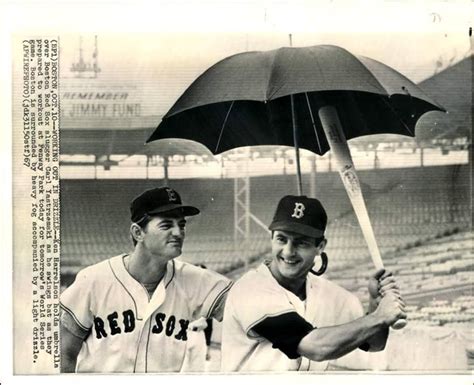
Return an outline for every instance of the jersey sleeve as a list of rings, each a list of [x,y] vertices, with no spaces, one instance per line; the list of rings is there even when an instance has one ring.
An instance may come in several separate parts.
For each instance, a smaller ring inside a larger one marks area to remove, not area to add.
[[[259,323],[253,326],[252,330],[272,343],[272,347],[279,350],[285,354],[288,358],[293,359],[300,357],[300,355],[297,350],[302,339],[315,328],[296,312],[291,312],[273,317],[267,317]]]
[[[83,336],[87,334],[93,325],[93,314],[91,310],[91,297],[92,293],[90,280],[87,273],[83,270],[78,273],[75,280],[72,285],[67,288],[61,295],[60,304],[62,312],[61,318],[64,326],[76,336]]]
[[[214,318],[218,320],[222,320],[223,310],[227,295],[233,282],[227,278],[215,272],[206,269],[196,268],[194,276],[196,277],[192,281],[192,289],[193,293],[192,298],[195,302],[196,313],[195,318],[204,317],[207,319]]]

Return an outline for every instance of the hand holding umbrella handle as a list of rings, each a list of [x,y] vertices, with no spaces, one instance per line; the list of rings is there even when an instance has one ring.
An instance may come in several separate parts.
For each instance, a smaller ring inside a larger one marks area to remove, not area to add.
[[[335,108],[331,106],[325,106],[320,108],[318,113],[329,144],[338,165],[339,172],[347,193],[351,202],[365,239],[373,262],[377,270],[383,268],[383,263],[363,197],[360,185],[343,130]],[[392,325],[392,329],[402,329],[406,324],[406,320],[400,319]]]

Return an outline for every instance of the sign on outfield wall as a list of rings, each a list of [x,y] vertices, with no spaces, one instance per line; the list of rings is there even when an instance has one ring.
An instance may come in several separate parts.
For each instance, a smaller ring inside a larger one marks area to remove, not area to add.
[[[129,129],[154,127],[161,118],[144,100],[144,94],[140,87],[132,85],[114,85],[106,84],[98,79],[65,79],[62,84],[61,91],[61,109],[62,129]]]

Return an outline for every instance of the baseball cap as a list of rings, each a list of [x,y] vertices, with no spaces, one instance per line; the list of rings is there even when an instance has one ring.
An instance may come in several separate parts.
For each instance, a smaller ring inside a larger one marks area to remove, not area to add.
[[[173,211],[180,211],[185,216],[193,216],[199,214],[200,210],[192,206],[182,205],[181,197],[176,191],[168,187],[160,187],[147,190],[135,198],[130,205],[131,219],[134,222],[139,222],[146,215],[162,214]]]
[[[293,196],[289,195],[283,197],[279,202],[271,224],[270,223],[269,230],[276,230],[289,231],[310,237],[319,238],[323,236],[327,223],[327,213],[319,200],[305,196]]]

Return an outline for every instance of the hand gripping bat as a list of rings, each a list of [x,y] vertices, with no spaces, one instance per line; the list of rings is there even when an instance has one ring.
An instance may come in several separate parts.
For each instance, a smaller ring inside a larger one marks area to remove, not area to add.
[[[329,144],[337,162],[340,175],[352,205],[367,244],[373,262],[377,270],[384,268],[383,263],[364,200],[359,182],[349,149],[336,109],[332,106],[325,106],[319,109],[319,116]],[[406,320],[400,318],[391,327],[395,329],[400,329],[406,326]]]

